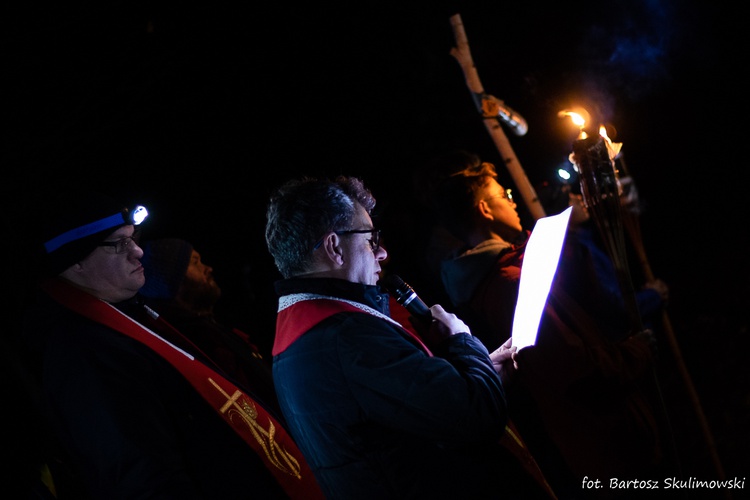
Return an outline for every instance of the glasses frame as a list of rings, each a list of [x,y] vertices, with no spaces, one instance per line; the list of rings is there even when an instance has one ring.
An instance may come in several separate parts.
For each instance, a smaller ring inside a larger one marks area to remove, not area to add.
[[[130,243],[133,242],[137,245],[139,242],[141,235],[141,229],[136,227],[132,235],[130,236],[121,238],[115,241],[103,241],[96,246],[103,247],[110,247],[115,249],[115,254],[119,254],[126,253],[129,249]]]
[[[505,199],[510,203],[514,203],[512,192],[512,188],[506,188],[502,193],[492,196],[489,197],[484,199],[484,201],[495,198],[501,198]]]
[[[372,234],[372,238],[368,240],[368,241],[374,254],[380,247],[381,231],[382,230],[374,228],[372,229],[346,230],[331,231],[335,234],[340,235],[338,236],[353,234],[363,234],[370,233]],[[323,238],[314,245],[313,250],[316,250],[322,245],[325,238]]]

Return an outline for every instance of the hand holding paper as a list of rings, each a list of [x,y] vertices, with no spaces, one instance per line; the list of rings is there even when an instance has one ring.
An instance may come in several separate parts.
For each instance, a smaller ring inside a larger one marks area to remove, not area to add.
[[[509,383],[518,367],[515,357],[515,353],[517,352],[517,348],[511,346],[512,338],[510,338],[498,348],[490,354],[494,369],[500,376],[504,384]]]

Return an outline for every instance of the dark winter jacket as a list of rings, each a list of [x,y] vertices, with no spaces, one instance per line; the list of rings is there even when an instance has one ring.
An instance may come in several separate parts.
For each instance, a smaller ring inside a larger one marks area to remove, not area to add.
[[[485,347],[472,335],[463,333],[452,336],[429,355],[389,318],[388,296],[375,287],[333,279],[291,279],[276,283],[282,307],[285,302],[328,297],[346,300],[364,309],[336,313],[307,330],[287,348],[273,357],[273,372],[280,403],[291,432],[329,499],[460,498],[535,498],[522,473],[497,444],[507,420],[505,397],[501,381],[493,368]]]
[[[610,340],[588,306],[572,298],[563,281],[555,277],[541,318],[536,345],[524,349],[518,353],[519,370],[512,386],[506,388],[511,416],[522,432],[546,475],[551,476],[561,469],[560,456],[573,476],[560,476],[558,488],[580,488],[574,478],[632,476],[653,473],[663,462],[663,434],[657,384],[653,376],[653,359],[649,342],[638,337],[623,341]],[[443,264],[443,277],[447,292],[472,314],[465,320],[485,340],[489,349],[494,349],[510,336],[526,245],[511,246],[503,242],[486,242]],[[569,263],[561,259],[557,273]],[[566,274],[572,281],[576,275],[570,272]]]
[[[171,364],[140,342],[73,312],[41,293],[36,303],[27,310],[23,334],[33,372],[41,388],[45,413],[64,454],[66,471],[73,471],[85,486],[87,492],[60,492],[59,498],[127,499],[144,498],[157,499],[288,498],[258,456],[231,428]],[[122,303],[117,308],[130,312],[135,304]],[[57,477],[61,487],[70,480],[66,477]]]

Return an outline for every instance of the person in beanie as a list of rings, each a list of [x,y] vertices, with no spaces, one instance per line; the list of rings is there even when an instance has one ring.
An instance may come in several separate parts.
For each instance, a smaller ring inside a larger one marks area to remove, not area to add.
[[[58,499],[171,499],[262,498],[269,499],[322,498],[313,475],[279,419],[245,387],[225,374],[187,338],[152,311],[144,307],[139,291],[146,281],[138,230],[146,209],[130,209],[108,196],[86,191],[59,190],[47,198],[27,226],[30,248],[36,248],[35,292],[26,303],[21,335],[24,357],[40,390],[39,405],[58,443],[68,474],[57,475],[59,469],[51,466]]]
[[[162,238],[146,241],[142,246],[144,254],[141,260],[146,276],[146,283],[139,291],[145,298],[147,305],[151,307],[208,355],[229,374],[248,386],[267,404],[280,414],[269,362],[264,359],[256,345],[252,343],[249,335],[237,328],[223,324],[215,315],[215,306],[223,293],[215,280],[212,267],[204,263],[201,255],[188,241],[178,238]]]

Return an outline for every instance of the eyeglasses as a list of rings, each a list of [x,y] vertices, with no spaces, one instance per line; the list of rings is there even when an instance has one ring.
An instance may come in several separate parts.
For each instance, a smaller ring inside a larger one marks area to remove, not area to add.
[[[128,251],[131,241],[137,244],[140,239],[141,233],[140,229],[136,229],[131,236],[122,238],[115,241],[107,241],[101,242],[98,246],[106,247],[110,247],[114,248],[116,254],[120,254]]]
[[[372,237],[368,241],[370,244],[372,251],[375,252],[380,248],[380,244],[381,230],[377,229],[362,229],[360,230],[345,230],[333,231],[333,233],[339,235],[360,234],[364,234],[371,233]],[[322,244],[325,238],[323,238],[316,243],[313,250],[317,250]]]
[[[492,196],[489,197],[484,200],[486,200],[494,198],[498,198],[498,197],[506,199],[509,203],[513,203],[513,198],[512,191],[510,188],[506,189],[502,192],[496,195]]]

